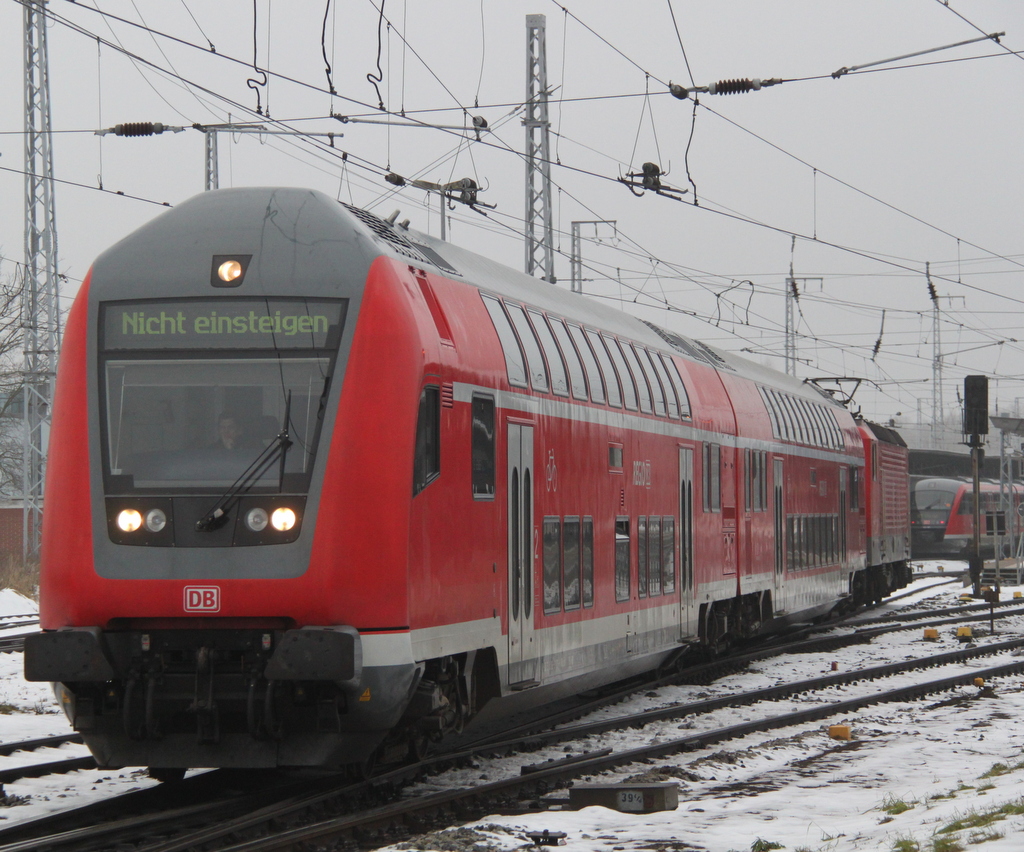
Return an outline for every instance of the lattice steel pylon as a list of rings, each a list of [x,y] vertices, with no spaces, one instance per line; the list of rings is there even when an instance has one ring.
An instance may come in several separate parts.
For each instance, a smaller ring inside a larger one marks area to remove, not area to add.
[[[546,64],[546,19],[544,15],[526,15],[527,41],[527,95],[524,123],[526,130],[526,199],[525,222],[525,273],[535,276],[538,271],[544,280],[555,284],[553,226],[551,192],[548,99]]]
[[[57,268],[57,240],[53,185],[53,166],[45,6],[47,0],[23,0],[24,13],[25,129],[25,270],[22,295],[24,429],[23,438],[23,556],[27,561],[38,559],[43,509],[43,492],[53,384],[60,342],[59,279]]]

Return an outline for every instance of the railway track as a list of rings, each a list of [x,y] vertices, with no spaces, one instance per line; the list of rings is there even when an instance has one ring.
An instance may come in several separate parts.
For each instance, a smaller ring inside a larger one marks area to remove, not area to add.
[[[294,816],[279,807],[169,842],[137,847],[138,852],[181,852],[185,850],[215,848],[223,852],[271,852],[304,848],[326,849],[379,846],[404,839],[412,834],[471,820],[493,813],[520,813],[525,809],[543,809],[545,805],[530,803],[581,776],[694,751],[745,736],[793,726],[807,725],[881,703],[907,701],[969,685],[976,676],[986,679],[1024,674],[1024,659],[1000,665],[803,708],[640,746],[582,751],[574,755],[522,766],[518,775],[510,774],[503,779],[393,801],[314,821],[292,827],[283,827]],[[244,833],[254,836],[224,846],[224,837]],[[374,780],[378,786],[391,782],[389,775]],[[449,755],[447,761],[466,759],[466,755]],[[635,717],[627,717],[631,727],[638,723]],[[481,750],[472,753],[478,758]]]
[[[541,732],[537,721],[469,745],[460,751],[384,773],[363,784],[351,784],[334,775],[301,784],[261,784],[261,790],[211,802],[210,794],[193,797],[198,801],[182,803],[188,789],[209,782],[193,777],[175,787],[161,787],[109,800],[111,804],[74,810],[0,831],[0,852],[26,852],[40,848],[86,850],[115,848],[129,837],[136,852],[163,852],[223,847],[224,839],[245,834],[269,834],[279,825],[310,820],[310,815],[336,809],[364,810],[368,801],[380,802],[417,776],[456,764],[478,760],[482,754],[506,753],[511,750],[554,748],[554,744],[619,729],[710,714],[724,708],[756,705],[765,702],[920,668],[960,663],[981,655],[1008,651],[1024,646],[1022,639],[863,670],[833,674],[795,684],[788,684],[669,708]],[[890,632],[915,628],[914,617],[935,621],[941,610],[896,614],[904,624],[893,624],[891,615],[884,618],[880,627],[840,636],[820,636],[771,648],[739,654],[725,661],[675,672],[645,689],[668,683],[703,682],[724,668],[734,670],[771,655],[835,648],[855,642],[865,642]],[[310,838],[316,844],[333,833],[350,839],[383,826],[417,824],[431,810],[450,800],[445,797],[422,804],[403,801],[396,812],[407,814],[393,822],[387,805],[377,805],[369,822],[352,815],[319,821]],[[560,770],[568,775],[551,775],[543,765],[518,787],[511,779],[497,785],[487,807],[494,810],[496,801],[510,807],[513,801],[560,779],[639,759],[628,755],[589,754],[561,763]],[[635,683],[628,690],[599,697],[544,722],[550,728],[621,699],[638,688]],[[721,741],[719,734],[707,732],[679,739],[681,752],[698,747],[698,742]],[[290,833],[282,846],[268,839],[230,849],[283,849],[299,842]],[[954,607],[950,624],[969,619],[979,620],[988,605],[971,607],[974,614],[964,615],[965,607]],[[818,711],[828,716],[846,711],[847,702],[830,702]],[[444,808],[471,809],[472,798],[464,800],[457,796]],[[999,615],[1024,614],[1024,609],[1007,606],[997,609]],[[738,729],[722,728],[721,738],[742,735]],[[935,683],[962,683],[965,676],[961,675]],[[128,809],[132,814],[128,821],[112,818]],[[804,719],[799,713],[780,715],[778,719]],[[1024,661],[1005,671],[1024,671]],[[172,799],[173,810],[166,812],[168,793]],[[10,743],[9,748],[24,747],[29,743]],[[800,723],[779,721],[778,725]]]
[[[665,725],[712,714],[717,710],[782,701],[800,694],[818,694],[857,682],[942,665],[956,665],[985,655],[1010,653],[1024,646],[1023,638],[849,672],[835,673],[804,681],[593,722],[583,722],[555,731],[540,732],[517,728],[466,749],[379,775],[362,784],[347,784],[336,778],[324,778],[308,785],[262,791],[265,796],[257,801],[248,793],[231,800],[219,800],[214,809],[208,800],[177,808],[171,815],[137,813],[127,822],[112,822],[102,827],[74,827],[68,820],[60,831],[41,824],[21,827],[21,840],[11,830],[0,832],[0,852],[27,852],[38,848],[86,850],[113,848],[131,836],[135,852],[170,852],[206,849],[251,850],[296,848],[298,844],[388,843],[410,833],[470,819],[474,814],[522,807],[522,802],[576,777],[639,760],[651,760],[776,727],[804,724],[845,713],[869,704],[901,700],[963,685],[978,675],[986,678],[1024,672],[1024,660],[837,701],[831,700],[740,725],[728,725],[665,741]],[[421,774],[485,759],[481,756],[525,749],[567,749],[566,742],[636,726],[660,724],[662,742],[648,747],[597,753],[586,744],[582,752],[567,760],[562,750],[557,764],[544,760],[530,768],[529,777],[516,777],[475,787],[472,791],[453,791],[387,804],[396,791]],[[858,642],[881,634],[873,630],[870,635],[853,634]],[[888,625],[885,632],[908,628],[904,625]],[[775,654],[792,651],[792,645],[774,649]],[[252,837],[231,846],[231,838]],[[324,818],[323,813],[341,811],[340,815]],[[565,712],[580,715],[581,707]],[[619,697],[604,698],[605,704]]]

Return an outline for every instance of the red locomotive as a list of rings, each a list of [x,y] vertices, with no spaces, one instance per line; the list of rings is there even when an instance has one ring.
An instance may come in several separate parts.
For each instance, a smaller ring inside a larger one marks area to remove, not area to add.
[[[41,573],[41,633],[26,643],[26,677],[54,682],[65,711],[102,766],[146,765],[162,778],[188,767],[338,766],[398,755],[481,717],[541,703],[663,665],[690,648],[714,648],[876,597],[906,582],[906,500],[899,504],[900,442],[862,424],[815,387],[677,335],[307,189],[235,189],[204,193],[157,218],[102,254],[89,274],[68,318],[53,411]],[[869,515],[897,511],[887,526]]]

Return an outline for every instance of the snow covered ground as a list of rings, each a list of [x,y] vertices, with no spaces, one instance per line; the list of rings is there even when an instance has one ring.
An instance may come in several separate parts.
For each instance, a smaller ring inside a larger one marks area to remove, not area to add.
[[[839,852],[862,850],[941,852],[978,848],[990,852],[1024,851],[1024,677],[1012,677],[978,688],[970,686],[926,700],[872,707],[819,724],[782,729],[586,780],[606,783],[638,777],[679,783],[679,809],[652,815],[624,814],[598,807],[514,817],[491,816],[458,832],[421,838],[416,848],[443,850],[515,849],[524,846],[526,831],[566,832],[566,852],[667,852],[772,849]],[[711,694],[815,677],[836,667],[845,670],[959,648],[951,628],[943,628],[939,643],[925,643],[922,627],[828,654],[766,660],[710,686],[675,687],[646,694],[604,712],[621,715]],[[0,803],[0,826],[151,784],[143,769],[74,772],[55,778],[8,783]],[[6,742],[70,732],[47,687],[22,680],[20,654],[0,654],[0,741]],[[667,724],[657,735],[666,740],[732,721],[786,712],[800,702],[787,700],[765,708],[747,708],[705,721],[704,717]],[[476,783],[497,767],[454,770],[424,783],[425,789]],[[0,590],[0,614],[34,611],[33,602]],[[944,606],[954,605],[963,588],[956,583],[920,594]],[[1024,616],[995,623],[999,640],[1024,636]],[[852,741],[829,740],[826,726],[841,723],[852,726]],[[609,745],[640,744],[643,733],[604,737]],[[0,767],[38,761],[39,753],[0,758]],[[893,679],[857,687],[863,692],[883,691],[906,681]],[[49,751],[52,760],[86,753],[81,745]],[[964,669],[994,666],[1004,658],[985,657]],[[974,626],[979,638],[988,632],[988,620],[982,616]],[[962,571],[963,563],[944,563],[947,573]],[[921,577],[914,587],[934,585],[936,577]],[[537,754],[513,758],[521,763],[537,762]],[[915,605],[910,597],[888,607]],[[932,572],[938,565],[929,562],[920,567]],[[1004,589],[1004,599],[1021,589]],[[836,691],[836,700],[853,693]]]

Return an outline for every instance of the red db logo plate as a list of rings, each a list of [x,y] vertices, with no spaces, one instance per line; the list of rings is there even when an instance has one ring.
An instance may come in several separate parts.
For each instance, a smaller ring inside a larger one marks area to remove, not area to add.
[[[205,613],[216,612],[220,611],[220,586],[185,586],[184,591],[184,611],[189,612],[201,612]]]

